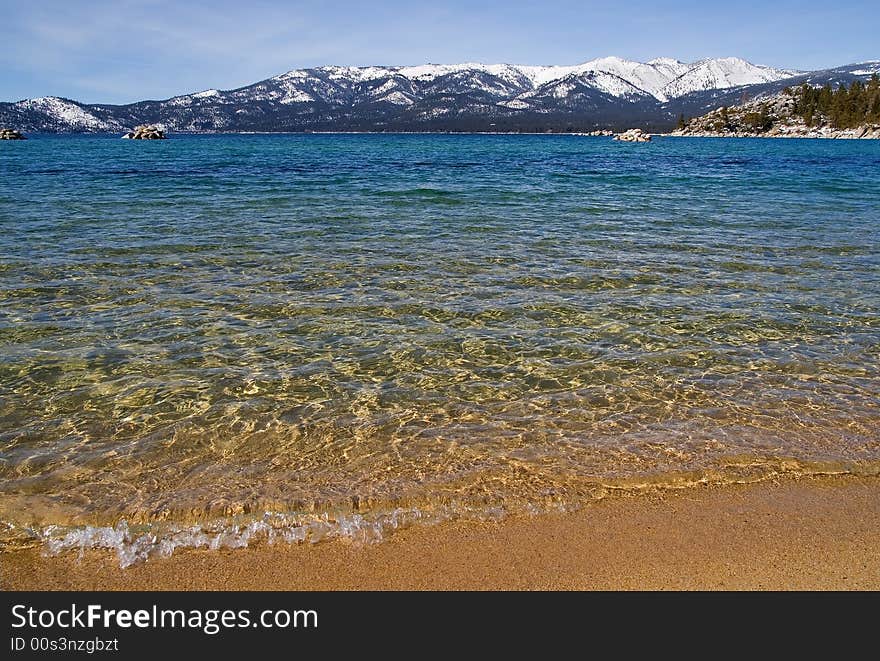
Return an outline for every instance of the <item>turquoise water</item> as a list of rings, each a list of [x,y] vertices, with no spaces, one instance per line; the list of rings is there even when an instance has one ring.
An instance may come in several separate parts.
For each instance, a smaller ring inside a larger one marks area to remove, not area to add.
[[[256,535],[295,540],[337,535],[371,538],[412,521],[578,507],[616,490],[762,479],[785,473],[878,473],[880,450],[880,147],[877,141],[750,140],[659,138],[647,145],[573,136],[251,135],[247,136],[175,136],[169,141],[125,142],[114,137],[42,136],[0,146],[0,515],[12,538],[45,538],[52,549],[88,544],[114,546],[128,560],[181,545],[241,545]]]

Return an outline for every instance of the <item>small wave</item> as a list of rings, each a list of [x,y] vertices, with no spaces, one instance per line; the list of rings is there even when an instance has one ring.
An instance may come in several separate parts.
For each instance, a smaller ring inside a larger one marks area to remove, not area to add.
[[[52,556],[78,550],[80,559],[87,550],[103,549],[115,552],[121,569],[154,557],[169,557],[179,548],[202,548],[212,550],[245,548],[258,541],[272,545],[277,543],[300,544],[342,538],[364,544],[378,543],[395,530],[417,524],[429,524],[460,517],[483,520],[500,518],[504,514],[501,510],[465,511],[451,506],[432,511],[400,508],[381,514],[304,515],[267,512],[256,520],[244,521],[219,520],[195,525],[155,524],[130,526],[125,519],[113,526],[83,526],[79,527],[51,525],[41,529],[9,530],[20,539],[26,537],[42,544],[47,555]]]
[[[168,558],[178,549],[199,548],[211,550],[244,548],[256,544],[313,544],[327,540],[344,539],[357,544],[378,544],[397,530],[416,525],[434,525],[449,520],[498,521],[512,514],[539,514],[575,511],[586,505],[612,497],[686,489],[701,486],[752,484],[783,478],[802,478],[835,476],[880,477],[880,462],[806,462],[791,458],[729,457],[722,465],[710,470],[675,472],[596,481],[587,496],[583,491],[580,498],[543,501],[530,500],[525,504],[470,504],[457,501],[361,513],[288,513],[268,511],[258,516],[244,515],[188,524],[162,521],[131,525],[123,518],[114,526],[50,525],[42,528],[5,523],[4,545],[8,547],[42,545],[46,555],[53,556],[78,551],[81,558],[89,550],[108,550],[115,553],[122,569],[155,557]]]
[[[429,203],[453,205],[464,204],[465,200],[456,191],[424,187],[399,190],[380,190],[373,193],[377,197],[390,199],[392,202],[399,201],[417,201],[421,203],[429,202]]]

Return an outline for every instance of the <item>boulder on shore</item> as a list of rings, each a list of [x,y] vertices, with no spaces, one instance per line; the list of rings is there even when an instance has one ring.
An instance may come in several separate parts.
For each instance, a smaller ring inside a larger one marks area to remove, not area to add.
[[[16,130],[8,128],[0,128],[0,140],[26,140],[25,136],[20,132]]]
[[[636,142],[647,142],[651,141],[651,135],[637,128],[627,130],[623,133],[615,135],[613,139],[617,141]]]
[[[150,125],[141,125],[136,127],[130,132],[123,136],[124,139],[166,139],[164,131],[156,126]]]

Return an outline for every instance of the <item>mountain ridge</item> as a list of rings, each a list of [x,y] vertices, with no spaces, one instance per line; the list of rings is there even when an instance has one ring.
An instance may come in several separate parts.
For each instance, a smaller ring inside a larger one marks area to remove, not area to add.
[[[356,67],[332,66],[293,70],[232,90],[207,89],[162,100],[149,100],[126,104],[86,104],[58,97],[42,97],[0,104],[0,123],[31,132],[122,132],[142,123],[160,124],[169,131],[212,132],[365,130],[370,131],[447,130],[558,131],[637,126],[650,130],[671,129],[679,113],[695,114],[717,107],[719,98],[777,92],[788,82],[798,84],[804,80],[845,83],[880,70],[880,62],[871,61],[811,72],[778,69],[751,63],[738,57],[708,58],[689,63],[663,56],[643,63],[612,56],[573,65],[526,65],[470,63]]]

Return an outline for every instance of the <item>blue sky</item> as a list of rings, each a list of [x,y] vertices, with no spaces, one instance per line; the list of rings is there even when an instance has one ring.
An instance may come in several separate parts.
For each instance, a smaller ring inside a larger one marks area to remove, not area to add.
[[[277,0],[219,1],[155,0],[0,0],[3,23],[0,51],[0,101],[47,95],[63,96],[87,102],[121,103],[148,98],[159,99],[207,88],[231,89],[295,68],[335,64],[348,65],[442,63],[470,61],[568,65],[611,54],[641,61],[665,55],[685,60],[735,55],[757,63],[786,68],[812,69],[880,58],[880,42],[876,30],[877,0],[799,1],[658,2],[645,0],[567,1],[417,2],[297,2]]]

